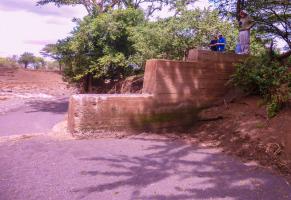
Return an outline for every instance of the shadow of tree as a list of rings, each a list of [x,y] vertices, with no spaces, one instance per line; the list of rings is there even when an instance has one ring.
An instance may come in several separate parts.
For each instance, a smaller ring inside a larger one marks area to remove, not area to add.
[[[291,198],[291,188],[280,178],[273,175],[267,171],[256,166],[248,166],[219,152],[218,150],[190,146],[184,143],[165,139],[138,137],[129,139],[133,142],[140,142],[142,147],[125,154],[119,154],[108,156],[85,157],[80,160],[94,163],[94,169],[81,171],[80,174],[86,177],[96,179],[96,185],[87,186],[73,190],[73,192],[78,194],[80,198],[85,198],[89,195],[93,194],[99,196],[105,192],[126,191],[127,197],[110,197],[113,199],[168,200],[213,199],[234,199],[238,200],[265,199],[274,199]]]
[[[40,112],[48,112],[52,113],[61,114],[66,113],[68,110],[68,100],[67,98],[63,98],[65,99],[53,100],[45,101],[41,100],[29,102],[25,103],[31,108],[32,108],[31,110],[27,111],[27,113]]]

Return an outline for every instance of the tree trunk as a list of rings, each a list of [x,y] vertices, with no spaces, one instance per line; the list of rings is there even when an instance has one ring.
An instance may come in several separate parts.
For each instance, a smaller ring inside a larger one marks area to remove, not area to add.
[[[92,84],[93,78],[92,74],[87,74],[84,79],[84,83],[83,88],[85,93],[91,93],[92,91]]]
[[[239,22],[240,18],[240,11],[242,11],[243,10],[245,5],[244,6],[245,2],[244,0],[237,0],[236,9],[236,17]]]
[[[62,71],[62,66],[61,62],[57,62],[59,63],[59,71]]]
[[[290,50],[286,52],[280,55],[279,55],[277,59],[280,61],[283,61],[288,59],[291,55],[291,50]]]
[[[269,56],[271,61],[273,61],[274,57],[275,54],[273,49],[274,43],[273,39],[272,38],[271,43],[269,49]]]

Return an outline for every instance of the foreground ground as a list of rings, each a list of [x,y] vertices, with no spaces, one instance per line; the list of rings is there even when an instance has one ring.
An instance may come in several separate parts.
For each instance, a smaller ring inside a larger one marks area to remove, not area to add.
[[[70,95],[74,93],[73,89],[68,87],[67,83],[63,82],[61,73],[54,72],[26,70],[19,68],[0,68],[0,136],[5,136],[9,135],[33,133],[48,133],[55,124],[65,119],[68,106],[68,99]]]
[[[54,126],[65,119],[67,108],[67,97],[73,93],[62,80],[60,74],[49,72],[38,72],[21,70],[1,69],[0,74],[0,137],[0,184],[0,200],[37,200],[41,199],[64,200],[86,199],[111,200],[177,200],[210,199],[244,200],[261,199],[291,199],[291,188],[287,181],[290,170],[288,137],[291,129],[291,115],[290,104],[278,116],[272,119],[268,119],[260,100],[256,97],[249,97],[207,109],[200,113],[200,121],[193,121],[193,127],[186,132],[157,134],[144,133],[123,137],[110,133],[111,138],[101,138],[94,140],[74,140],[64,133],[65,123]],[[39,133],[33,135],[24,133]]]
[[[21,134],[42,133],[48,133],[53,127],[55,125],[61,121],[65,120],[67,116],[68,102],[68,98],[62,98],[58,99],[43,100],[45,99],[37,100],[34,99],[18,105],[18,107],[4,113],[0,114],[0,136],[4,136]]]
[[[263,200],[286,199],[291,199],[291,188],[283,178],[271,172],[252,163],[245,164],[234,158],[226,155],[215,149],[205,148],[156,135],[142,134],[135,136],[119,139],[77,140],[64,139],[60,140],[50,136],[38,136],[6,141],[1,143],[0,148],[0,182],[0,200],[37,200],[41,199],[64,200],[72,200],[79,199],[94,200],[98,199],[103,200],[184,200],[203,199],[246,200],[265,199]]]

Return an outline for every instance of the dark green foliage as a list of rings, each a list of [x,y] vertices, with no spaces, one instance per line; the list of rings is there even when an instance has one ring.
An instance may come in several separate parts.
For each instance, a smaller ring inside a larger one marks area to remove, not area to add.
[[[179,16],[171,17],[154,22],[150,22],[140,25],[134,29],[132,31],[131,39],[135,42],[134,46],[137,52],[132,59],[139,64],[140,64],[151,58],[160,58],[182,60],[188,49],[195,48],[204,48],[208,49],[208,45],[212,37],[220,32],[226,37],[227,43],[227,50],[234,50],[236,39],[238,33],[235,27],[227,21],[223,21],[219,19],[219,15],[217,11],[212,11],[207,9],[203,10],[196,9],[189,11],[183,11]]]
[[[35,57],[32,53],[26,52],[24,53],[20,56],[20,57],[18,61],[20,64],[24,64],[24,67],[27,68],[29,64],[30,64],[34,63],[34,59]]]
[[[34,56],[33,53],[26,52],[24,53],[19,57],[18,61],[19,63],[24,65],[25,68],[29,67],[27,66],[29,65],[33,66],[36,70],[37,69],[41,67],[44,67],[46,63],[45,62],[43,58]]]
[[[142,11],[130,8],[103,13],[95,17],[89,16],[78,22],[77,26],[72,33],[72,36],[60,41],[54,45],[48,45],[43,50],[43,54],[51,57],[65,65],[64,72],[67,80],[80,83],[96,82],[100,83],[117,81],[131,75],[136,71],[142,71],[146,60],[153,58],[178,59],[182,59],[185,55],[188,49],[200,47],[208,48],[208,44],[213,34],[215,34],[219,31],[223,33],[227,39],[227,45],[228,49],[233,49],[235,45],[235,40],[237,33],[235,27],[225,21],[221,21],[218,16],[218,12],[207,10],[200,10],[184,11],[178,16],[151,22],[146,19]]]
[[[219,10],[222,15],[230,17],[234,19],[235,16],[238,20],[240,15],[238,15],[241,10],[247,10],[256,22],[256,29],[262,38],[268,39],[279,38],[285,41],[286,46],[290,51],[291,45],[291,36],[290,38],[291,30],[291,0],[280,0],[276,1],[272,0],[208,0],[214,3]]]
[[[54,4],[59,7],[65,5],[82,5],[87,10],[88,14],[92,16],[96,16],[102,13],[110,12],[117,9],[124,8],[143,9],[146,16],[150,16],[166,7],[170,10],[175,12],[177,14],[186,9],[187,6],[192,4],[198,0],[140,0],[104,0],[100,1],[92,0],[38,0],[36,5]]]
[[[129,40],[130,30],[139,24],[144,22],[144,18],[143,14],[140,10],[130,9],[125,10],[118,10],[101,14],[96,17],[87,17],[82,21],[78,25],[73,32],[71,37],[59,41],[53,49],[56,50],[56,53],[61,62],[66,65],[64,71],[68,80],[78,82],[86,81],[88,77],[101,81],[110,80],[114,81],[124,78],[132,73],[133,69],[128,60],[135,52],[132,41]]]
[[[284,104],[287,103],[290,98],[291,92],[291,74],[288,70],[287,64],[286,66],[274,60],[270,60],[269,55],[262,55],[258,57],[251,57],[246,60],[242,63],[237,66],[236,72],[231,81],[234,85],[239,87],[249,93],[256,94],[262,96],[266,100],[268,116],[271,117],[275,116],[277,112],[281,109]]]
[[[35,69],[44,68],[46,64],[45,60],[41,57],[34,57],[34,60],[33,65]]]

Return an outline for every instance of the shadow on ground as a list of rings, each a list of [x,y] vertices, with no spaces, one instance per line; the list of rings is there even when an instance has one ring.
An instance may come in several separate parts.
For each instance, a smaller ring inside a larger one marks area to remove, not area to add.
[[[31,109],[25,113],[40,112],[48,112],[52,113],[61,114],[66,113],[68,110],[68,99],[60,99],[62,100],[46,101],[35,101],[26,103],[26,105],[30,107]]]
[[[220,153],[216,150],[200,148],[172,141],[161,139],[148,139],[142,137],[133,139],[137,142],[141,144],[141,149],[109,156],[97,156],[80,158],[80,162],[85,162],[95,166],[89,170],[84,170],[80,172],[81,176],[96,181],[96,183],[89,186],[83,187],[73,190],[80,198],[85,199],[91,195],[96,197],[100,197],[109,193],[113,195],[111,199],[158,200],[171,200],[210,199],[234,199],[238,200],[265,199],[275,199],[290,198],[291,189],[283,180],[256,166],[248,166]],[[111,148],[109,143],[107,148]]]
[[[39,136],[24,140],[0,143],[0,200],[28,200],[43,199],[66,200],[188,200],[206,199],[249,200],[258,200],[291,199],[291,188],[283,178],[267,170],[257,166],[244,164],[237,160],[225,155],[214,149],[204,148],[186,144],[172,139],[167,139],[156,135],[142,134],[134,137],[119,139],[77,140],[59,141],[46,136]]]

